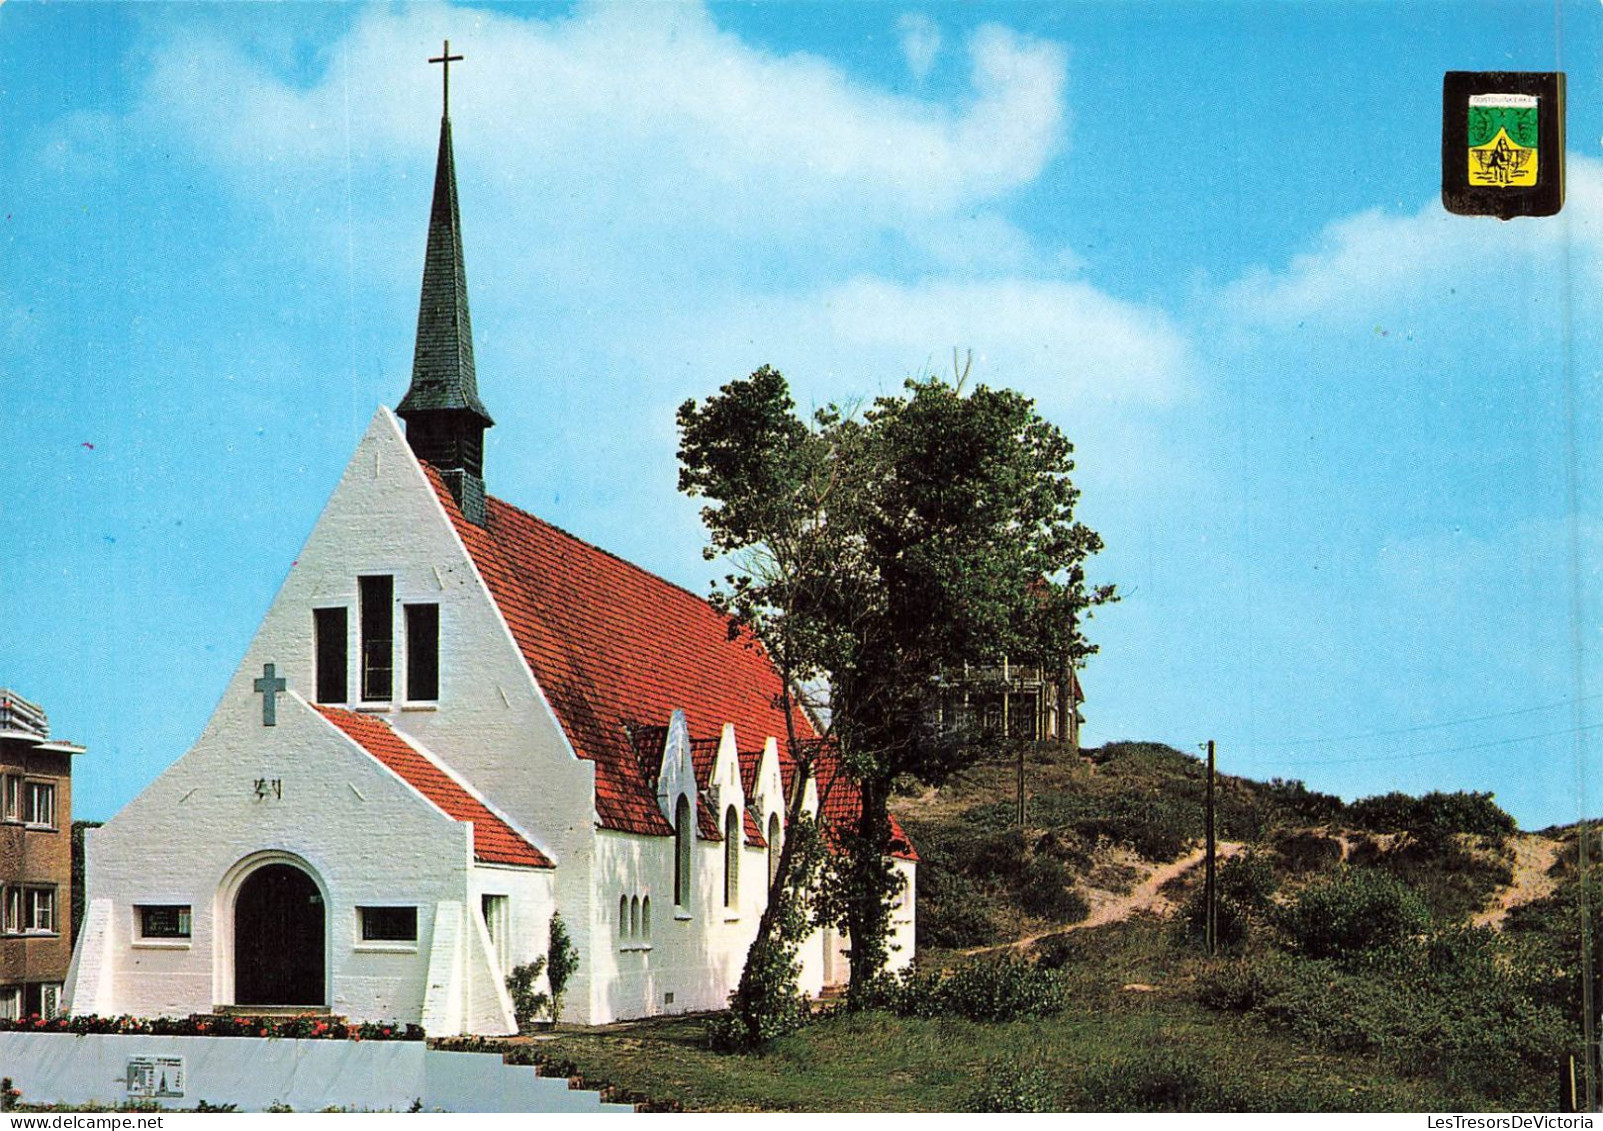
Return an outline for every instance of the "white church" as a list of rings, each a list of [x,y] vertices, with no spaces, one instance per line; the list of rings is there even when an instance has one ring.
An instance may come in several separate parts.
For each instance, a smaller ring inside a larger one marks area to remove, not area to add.
[[[550,918],[559,911],[580,955],[562,1019],[584,1024],[725,1006],[764,908],[792,790],[828,822],[850,822],[859,806],[851,784],[824,755],[816,779],[794,781],[776,671],[760,653],[729,639],[726,618],[700,598],[485,493],[482,437],[493,422],[477,393],[448,106],[442,121],[411,386],[395,412],[379,408],[197,743],[87,842],[86,912],[64,993],[71,1014],[158,1016],[284,1010],[421,1024],[430,1035],[515,1033],[505,974],[546,953]],[[912,961],[916,853],[897,827],[894,866],[906,883],[892,918],[892,965]],[[846,940],[826,928],[803,947],[803,987],[814,993],[847,979]],[[798,710],[798,733],[816,733]]]

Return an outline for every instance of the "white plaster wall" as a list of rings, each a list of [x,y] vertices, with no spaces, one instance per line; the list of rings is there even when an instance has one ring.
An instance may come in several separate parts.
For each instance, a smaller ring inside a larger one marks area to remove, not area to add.
[[[214,1105],[233,1104],[243,1111],[262,1111],[278,1103],[304,1113],[332,1107],[373,1111],[405,1111],[418,1100],[426,1111],[485,1112],[632,1112],[629,1106],[603,1103],[595,1091],[571,1090],[563,1077],[540,1077],[532,1067],[506,1066],[496,1054],[432,1051],[419,1042],[366,1042],[228,1038],[0,1033],[0,1061],[27,1103],[112,1104],[128,1100],[126,1076],[130,1058],[182,1058],[186,1077],[183,1096],[157,1101],[168,1108],[193,1108],[202,1100]]]
[[[294,696],[279,697],[276,727],[262,725],[260,697],[226,696],[197,745],[87,841],[88,898],[109,900],[110,1006],[114,1011],[151,1016],[206,1012],[232,1001],[232,893],[224,883],[241,862],[266,851],[289,854],[307,865],[325,892],[326,956],[334,1012],[356,1019],[417,1019],[421,1009],[432,918],[421,910],[416,949],[359,950],[356,907],[374,904],[416,904],[425,910],[441,899],[465,899],[468,889],[472,826],[448,818]],[[188,904],[192,909],[192,936],[188,943],[137,943],[134,907],[143,904]],[[282,797],[258,800],[253,787],[257,778],[282,782]]]

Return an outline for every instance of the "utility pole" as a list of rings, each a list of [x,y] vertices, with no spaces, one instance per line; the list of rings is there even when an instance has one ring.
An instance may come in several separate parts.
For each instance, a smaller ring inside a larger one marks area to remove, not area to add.
[[[1215,816],[1215,742],[1211,739],[1206,743],[1207,753],[1205,831],[1205,944],[1207,953],[1211,956],[1217,952],[1217,900]]]
[[[1589,1112],[1597,1111],[1597,1072],[1599,1051],[1596,1044],[1594,972],[1592,922],[1592,881],[1589,857],[1589,843],[1592,832],[1592,823],[1583,819],[1578,829],[1577,848],[1577,866],[1579,875],[1582,1014],[1583,1046],[1585,1053],[1583,1064],[1583,1095],[1580,1111]]]

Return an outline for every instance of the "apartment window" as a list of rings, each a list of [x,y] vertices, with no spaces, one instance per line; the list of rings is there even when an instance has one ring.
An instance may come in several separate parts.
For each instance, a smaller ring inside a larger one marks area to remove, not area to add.
[[[405,608],[407,640],[407,673],[406,698],[412,701],[433,701],[439,698],[439,606],[435,604],[407,604]]]
[[[54,888],[23,888],[23,909],[25,916],[25,930],[29,933],[54,933],[56,929],[56,917],[55,910],[56,892]]]
[[[417,910],[415,906],[405,907],[361,907],[357,909],[360,922],[360,939],[364,942],[417,942]]]
[[[55,783],[33,782],[25,782],[24,793],[24,820],[29,824],[54,827],[55,823]]]
[[[20,1020],[22,1016],[22,988],[18,986],[0,987],[0,1020]]]
[[[361,694],[364,701],[389,701],[393,695],[393,577],[384,575],[359,577],[360,616],[362,633],[361,646]]]
[[[334,704],[348,702],[348,611],[343,607],[317,609],[313,610],[314,622],[316,677],[316,696],[318,702]]]
[[[23,888],[13,886],[0,889],[0,932],[7,934],[21,934],[23,921]]]
[[[4,819],[14,821],[21,819],[21,808],[22,778],[15,776],[7,776],[3,779],[4,785]]]
[[[190,938],[192,925],[191,907],[187,905],[149,905],[136,908],[141,939],[177,940]]]

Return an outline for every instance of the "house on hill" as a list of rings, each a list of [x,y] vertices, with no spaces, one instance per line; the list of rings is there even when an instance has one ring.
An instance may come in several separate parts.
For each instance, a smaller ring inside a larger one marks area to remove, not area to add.
[[[411,386],[395,412],[379,408],[197,743],[87,842],[87,915],[65,988],[71,1013],[158,1015],[286,1009],[419,1023],[432,1035],[515,1031],[505,974],[545,953],[551,916],[560,913],[580,954],[564,1017],[583,1024],[725,1005],[765,905],[772,859],[785,837],[786,798],[799,789],[826,821],[851,821],[858,799],[825,750],[815,780],[799,781],[784,747],[788,721],[804,739],[816,736],[805,713],[784,718],[777,671],[704,600],[486,493],[482,437],[493,422],[477,392],[449,114],[442,120]],[[803,948],[803,986],[814,992],[846,978],[845,938],[822,929]],[[897,829],[894,866],[908,885],[893,917],[893,964],[912,961],[916,853]]]

